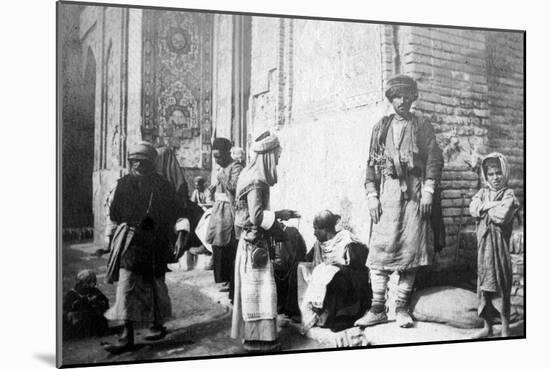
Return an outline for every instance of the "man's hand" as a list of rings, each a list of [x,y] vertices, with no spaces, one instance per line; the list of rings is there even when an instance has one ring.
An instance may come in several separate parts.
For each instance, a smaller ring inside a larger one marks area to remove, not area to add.
[[[367,205],[369,210],[370,216],[374,223],[376,225],[379,221],[382,213],[382,209],[381,204],[377,196],[369,196],[367,199]]]
[[[422,191],[422,194],[420,204],[420,210],[422,217],[428,218],[431,215],[433,198],[433,194],[427,191]]]
[[[278,219],[286,221],[293,218],[299,218],[300,216],[297,212],[293,210],[283,209],[284,210],[279,210],[275,212],[275,217]]]
[[[91,255],[98,257],[100,257],[105,254],[107,254],[111,251],[108,249],[103,248],[99,248]]]
[[[105,246],[102,248],[96,249],[96,250],[92,255],[99,257],[110,252],[112,239],[112,235],[109,235],[104,237]]]

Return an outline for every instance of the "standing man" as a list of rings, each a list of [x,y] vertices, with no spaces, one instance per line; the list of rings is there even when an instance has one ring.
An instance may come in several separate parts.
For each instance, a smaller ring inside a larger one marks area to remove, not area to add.
[[[151,340],[161,339],[166,335],[165,320],[171,316],[171,304],[165,280],[165,275],[171,252],[170,244],[175,240],[176,231],[189,231],[189,221],[185,218],[175,223],[181,211],[178,207],[174,187],[165,179],[155,172],[156,149],[148,142],[143,141],[133,146],[129,151],[130,174],[126,175],[119,179],[110,199],[107,233],[108,245],[107,250],[110,254],[106,276],[107,282],[112,283],[117,281],[116,298],[115,304],[105,313],[106,319],[124,322],[124,330],[118,342],[105,348],[115,354],[130,350],[134,344],[134,324],[139,323],[151,324],[151,330],[144,338]]]
[[[434,233],[432,223],[442,224],[431,220],[434,193],[441,177],[444,162],[441,151],[436,142],[432,125],[417,118],[410,111],[411,106],[418,96],[417,82],[406,75],[399,75],[389,79],[385,95],[392,105],[395,113],[384,117],[375,125],[372,132],[366,176],[366,188],[368,207],[372,221],[371,236],[366,266],[370,269],[370,276],[373,295],[371,308],[354,324],[360,326],[370,326],[388,321],[385,307],[388,279],[393,272],[398,273],[396,308],[396,321],[399,326],[405,328],[413,326],[413,322],[408,309],[409,300],[417,269],[431,264],[434,253]]]
[[[236,233],[234,226],[235,206],[235,194],[238,178],[243,168],[242,163],[232,160],[230,152],[232,145],[228,139],[224,138],[216,138],[213,143],[212,148],[212,153],[215,161],[219,167],[217,174],[217,181],[212,188],[214,192],[214,203],[207,232],[207,242],[212,245],[213,253],[214,279],[216,283],[226,283],[222,290],[228,291],[230,300],[233,301],[233,286],[234,264],[238,237],[241,235]]]

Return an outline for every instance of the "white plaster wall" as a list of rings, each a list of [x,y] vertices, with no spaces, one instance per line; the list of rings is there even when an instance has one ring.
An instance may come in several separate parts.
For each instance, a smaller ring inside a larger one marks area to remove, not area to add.
[[[287,21],[281,30],[280,19],[254,17],[252,31],[252,63],[250,113],[252,138],[266,128],[277,128],[283,147],[283,152],[278,170],[279,182],[271,191],[271,209],[289,208],[297,210],[303,216],[300,220],[290,222],[299,228],[310,248],[314,242],[312,221],[315,214],[326,208],[342,215],[342,225],[351,229],[366,243],[368,239],[370,224],[364,193],[364,182],[370,135],[373,126],[389,107],[383,99],[382,85],[379,26],[361,24],[300,20]],[[284,124],[277,126],[278,118],[285,115]]]
[[[142,114],[141,110],[142,86],[142,24],[143,10],[130,8],[129,12],[128,49],[128,87],[127,91],[128,95],[127,115],[127,147],[130,147],[132,144],[141,140],[141,126]]]
[[[223,137],[231,139],[231,112],[232,80],[232,59],[233,19],[233,15],[226,15],[216,14],[214,20],[214,41],[213,45],[214,49],[213,58],[214,67],[213,80],[213,131],[215,128],[216,137]]]

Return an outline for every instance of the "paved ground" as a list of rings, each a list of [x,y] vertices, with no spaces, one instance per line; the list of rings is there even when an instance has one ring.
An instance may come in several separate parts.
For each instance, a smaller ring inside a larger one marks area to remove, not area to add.
[[[167,325],[169,333],[165,339],[152,343],[141,339],[144,333],[143,328],[136,331],[136,350],[119,355],[108,354],[101,345],[116,340],[116,333],[104,337],[65,341],[63,349],[64,364],[120,362],[220,355],[244,354],[239,341],[229,338],[231,319],[231,309],[226,294],[220,292],[214,283],[211,271],[201,270],[186,271],[177,265],[171,265],[172,272],[167,274],[167,283],[171,297],[174,317]],[[347,332],[347,337],[361,337],[363,344],[378,345],[449,340],[465,340],[475,331],[454,328],[446,325],[432,323],[416,322],[414,328],[402,329],[391,323],[367,328],[364,333],[354,328]],[[89,255],[96,249],[90,242],[63,246],[63,291],[68,290],[72,286],[76,271],[87,268],[95,270],[98,275],[99,288],[103,291],[112,303],[115,295],[115,286],[102,283],[107,260],[106,256],[99,258]],[[280,320],[279,333],[283,351],[296,351],[336,347],[346,333],[335,334],[325,329],[313,328],[306,337],[300,335],[298,325],[286,320]],[[512,333],[518,335],[523,334],[523,323],[513,325]]]

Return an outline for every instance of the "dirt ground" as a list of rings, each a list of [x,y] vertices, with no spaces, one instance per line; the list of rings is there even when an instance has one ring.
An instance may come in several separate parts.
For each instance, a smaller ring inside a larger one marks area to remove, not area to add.
[[[238,354],[245,354],[239,341],[229,338],[231,323],[231,310],[227,294],[219,292],[213,280],[212,271],[200,270],[185,271],[176,265],[171,265],[172,272],[166,274],[166,280],[172,302],[173,318],[166,324],[169,333],[163,340],[152,342],[141,339],[147,328],[138,329],[136,333],[136,350],[118,355],[113,355],[103,350],[103,345],[116,340],[115,327],[111,335],[84,339],[68,340],[63,343],[63,364],[125,362],[137,360],[143,361],[163,359]],[[97,247],[90,243],[68,244],[63,246],[63,293],[67,291],[73,286],[75,276],[80,269],[93,269],[98,277],[98,288],[108,297],[111,305],[114,301],[116,286],[104,283],[103,278],[106,268],[107,256],[99,257],[90,255]],[[284,328],[280,328],[280,339],[283,350],[306,350],[329,347],[329,345],[300,335],[295,325],[288,325]]]
[[[116,341],[117,327],[112,327],[110,336],[65,341],[63,345],[63,365],[75,364],[143,361],[193,357],[245,354],[239,341],[230,338],[231,314],[231,307],[226,293],[219,292],[213,280],[212,272],[207,270],[198,270],[186,271],[180,266],[176,264],[168,266],[173,270],[165,276],[172,303],[173,317],[166,325],[169,333],[162,341],[150,342],[142,339],[146,327],[136,330],[136,345],[135,350],[114,356],[103,349],[103,344]],[[402,329],[391,323],[368,328],[364,332],[364,342],[372,346],[393,344],[451,340],[465,340],[473,334],[473,330],[460,329],[437,323],[415,322],[415,327],[410,329]],[[76,273],[83,269],[93,269],[98,277],[98,286],[113,304],[115,295],[115,285],[105,284],[103,278],[106,269],[107,255],[100,258],[90,255],[97,247],[90,243],[63,245],[63,294],[72,287]],[[315,327],[305,337],[300,334],[299,325],[283,319],[279,319],[279,336],[283,351],[297,351],[328,348],[334,348],[339,335],[326,329]],[[523,322],[512,326],[512,335],[522,335],[524,331]],[[496,327],[495,334],[499,334],[499,327]]]

